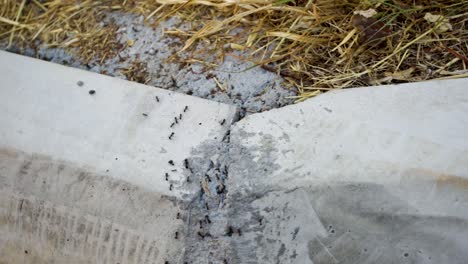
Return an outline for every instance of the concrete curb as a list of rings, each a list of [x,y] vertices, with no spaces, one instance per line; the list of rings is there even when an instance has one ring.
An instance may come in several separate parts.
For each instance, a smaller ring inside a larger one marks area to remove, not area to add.
[[[1,217],[0,260],[8,263],[95,262],[110,263],[123,262],[148,263],[181,262],[184,255],[183,245],[189,212],[186,207],[199,192],[199,184],[185,162],[200,145],[220,144],[238,112],[234,107],[172,92],[0,51],[0,72],[2,76],[0,87],[0,175]]]
[[[89,262],[100,263],[423,263],[465,263],[468,216],[468,135],[468,96],[466,79],[333,91],[299,104],[248,116],[235,124],[237,108],[230,106],[7,53],[0,51],[0,71],[4,81],[0,86],[0,262],[13,263]]]

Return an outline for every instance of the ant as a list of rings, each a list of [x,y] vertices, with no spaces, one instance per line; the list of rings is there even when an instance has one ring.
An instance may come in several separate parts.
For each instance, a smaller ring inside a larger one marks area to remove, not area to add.
[[[234,230],[231,225],[230,227],[229,225],[226,235],[230,237],[233,235],[234,231]]]
[[[211,182],[211,179],[208,174],[205,174],[206,179],[207,177],[208,182]]]
[[[204,239],[205,237],[205,235],[200,231],[197,232],[197,233],[200,238],[201,236],[201,239]]]
[[[219,184],[221,185],[218,185],[216,189],[218,194],[220,194],[224,193],[225,189],[225,186],[223,184]]]

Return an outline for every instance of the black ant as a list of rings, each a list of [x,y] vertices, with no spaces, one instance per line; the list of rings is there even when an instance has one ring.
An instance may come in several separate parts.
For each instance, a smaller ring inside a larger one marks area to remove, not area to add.
[[[156,101],[159,102],[160,102],[159,97],[157,96],[155,96]]]
[[[178,239],[178,232],[176,230],[175,235],[175,237],[173,238]]]
[[[167,173],[165,173],[165,180],[168,181],[169,179],[169,174]]]
[[[188,106],[185,106],[184,110],[182,111],[185,112],[188,110]]]
[[[172,132],[169,137],[169,138],[171,141],[174,135],[174,132]]]
[[[205,236],[202,232],[198,231],[197,233],[199,237],[201,237],[202,240],[203,238],[204,240]]]
[[[173,184],[170,184],[169,189],[171,192],[173,188]]]
[[[233,235],[234,231],[235,230],[231,227],[233,226],[228,226],[228,229],[226,235],[230,237]]]
[[[225,189],[225,186],[222,184],[221,184],[217,186],[216,189],[218,194],[220,194],[224,193]]]
[[[208,182],[211,182],[211,177],[210,179],[209,175],[205,174],[206,179],[207,177]]]
[[[168,163],[173,166],[175,165],[173,161],[174,160],[169,160]]]
[[[222,125],[224,125],[226,121],[226,119],[224,119],[219,123]]]

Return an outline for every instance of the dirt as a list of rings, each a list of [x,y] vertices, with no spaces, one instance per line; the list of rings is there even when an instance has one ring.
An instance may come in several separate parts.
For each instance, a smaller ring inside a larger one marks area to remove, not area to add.
[[[189,54],[177,54],[184,44],[181,39],[173,36],[164,35],[164,30],[186,27],[176,18],[171,18],[161,23],[156,29],[145,25],[143,16],[118,13],[112,13],[107,15],[102,23],[115,23],[118,27],[117,33],[119,41],[126,48],[120,51],[116,57],[107,59],[101,62],[97,59],[85,64],[73,51],[57,48],[49,48],[39,43],[37,51],[30,49],[21,50],[15,47],[7,49],[10,51],[65,65],[142,83],[152,86],[199,97],[214,101],[238,106],[240,110],[240,117],[253,113],[261,112],[291,104],[293,100],[289,97],[296,94],[293,90],[285,88],[281,77],[260,67],[254,67],[253,63],[238,59],[244,55],[237,51],[229,51],[222,62],[216,67],[209,69],[200,64],[191,64],[176,62],[168,62],[168,58],[176,54],[187,57]],[[5,49],[7,45],[0,43],[0,48]],[[207,61],[213,61],[213,57],[207,56]],[[125,45],[128,41],[132,42],[131,46]],[[199,45],[198,50],[203,50],[203,46]]]

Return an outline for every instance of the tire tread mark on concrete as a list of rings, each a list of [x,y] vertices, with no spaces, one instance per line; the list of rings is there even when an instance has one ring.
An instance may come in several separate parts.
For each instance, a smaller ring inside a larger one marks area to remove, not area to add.
[[[146,253],[149,248],[149,243],[147,239],[143,239],[142,252],[141,250],[139,258],[141,261],[138,263],[146,263]]]
[[[100,238],[101,236],[102,230],[102,225],[100,220],[98,219],[96,222],[95,226],[94,235],[94,245],[93,247],[95,251],[95,260],[97,264],[99,261],[99,257],[101,253],[101,245],[102,243]]]
[[[154,260],[153,253],[155,249],[154,241],[153,241],[149,243],[149,247],[146,255],[146,262],[149,263],[153,263]]]
[[[14,220],[14,229],[16,232],[21,233],[21,220],[22,220],[20,216],[21,215],[21,211],[20,210],[22,206],[23,200],[19,199],[21,200],[17,200],[16,203],[14,214],[13,216]]]
[[[41,258],[45,261],[52,259],[59,259],[67,257],[81,261],[88,260],[99,263],[118,263],[124,256],[129,256],[129,237],[133,235],[138,241],[138,249],[134,256],[134,263],[144,263],[153,262],[159,255],[156,241],[146,239],[143,235],[114,223],[88,215],[83,215],[78,212],[70,212],[69,208],[59,206],[30,197],[19,197],[15,194],[9,194],[0,191],[0,196],[5,197],[7,202],[4,202],[0,211],[0,216],[9,234],[15,234],[16,239],[11,242],[16,245],[15,254],[21,258],[25,251],[39,252]]]
[[[153,260],[149,263],[156,263],[156,261],[159,255],[159,252],[155,241],[153,241],[152,244],[152,253],[151,260]]]
[[[129,236],[129,241],[128,254],[127,263],[135,263],[135,257],[137,248],[138,238],[138,237],[132,234],[132,235]]]
[[[103,251],[103,257],[102,262],[105,263],[110,263],[111,247],[111,233],[112,227],[113,226],[104,224],[103,229],[103,245],[105,249]]]
[[[117,245],[119,237],[119,233],[115,230],[118,230],[115,226],[111,225],[111,230],[110,239],[111,243],[110,248],[110,257],[109,255],[110,262],[108,263],[115,263],[117,262],[116,258],[117,252]]]
[[[124,230],[117,229],[117,235],[116,248],[114,256],[115,263],[119,262],[121,259],[122,261],[123,249],[125,241],[125,234]]]
[[[141,249],[141,245],[143,242],[143,238],[141,237],[137,237],[137,242],[135,244],[135,249],[133,257],[133,263],[135,264],[139,264],[139,257]]]
[[[45,236],[46,224],[45,218],[46,216],[46,211],[42,205],[40,206],[42,207],[38,207],[39,212],[40,210],[38,221],[39,228],[37,232],[38,234],[38,241],[43,241]],[[44,247],[42,243],[40,243],[41,249],[42,250],[44,250]],[[68,227],[67,230],[69,230]],[[67,219],[69,219],[68,217]]]
[[[85,230],[85,235],[83,243],[84,245],[84,252],[86,252],[88,254],[93,251],[91,245],[90,237],[91,238],[93,233],[94,223],[96,221],[87,221],[86,227]]]
[[[122,259],[121,257],[122,263],[129,263],[128,258],[129,260],[129,248],[130,242],[129,242],[131,237],[131,233],[130,233],[125,230],[123,232],[124,235],[122,239],[122,246],[123,244],[122,253]]]

